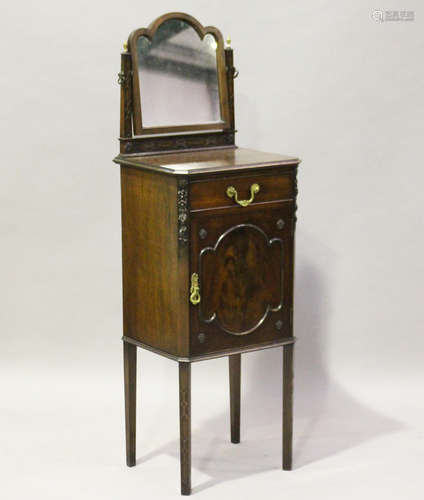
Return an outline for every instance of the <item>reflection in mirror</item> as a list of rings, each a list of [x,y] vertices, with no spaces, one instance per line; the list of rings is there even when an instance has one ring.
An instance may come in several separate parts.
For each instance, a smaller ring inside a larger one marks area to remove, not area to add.
[[[191,25],[179,19],[171,19],[161,24],[151,40],[143,35],[137,39],[137,53],[143,128],[148,127],[156,127],[214,123],[220,122],[221,118],[216,55],[217,44],[213,35],[208,34],[202,39]]]

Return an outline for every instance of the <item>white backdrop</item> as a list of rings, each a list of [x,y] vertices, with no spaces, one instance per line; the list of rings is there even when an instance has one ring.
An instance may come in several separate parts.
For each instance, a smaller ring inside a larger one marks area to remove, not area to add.
[[[242,444],[229,444],[228,374],[226,358],[193,365],[193,492],[200,498],[282,498],[370,498],[378,494],[388,499],[422,498],[423,431],[423,262],[422,183],[424,26],[421,2],[322,1],[309,2],[200,0],[174,2],[26,1],[5,3],[0,19],[2,72],[0,76],[2,121],[1,230],[0,445],[1,497],[7,499],[74,499],[175,498],[179,497],[177,364],[139,350],[140,369],[137,468],[125,468],[123,418],[119,170],[111,161],[118,151],[120,50],[129,32],[168,11],[180,10],[192,14],[205,25],[214,25],[233,40],[235,65],[241,74],[235,82],[237,145],[300,156],[295,304],[296,358],[294,471],[281,472],[281,350],[243,355]],[[374,10],[415,10],[414,22],[376,22],[371,15]]]

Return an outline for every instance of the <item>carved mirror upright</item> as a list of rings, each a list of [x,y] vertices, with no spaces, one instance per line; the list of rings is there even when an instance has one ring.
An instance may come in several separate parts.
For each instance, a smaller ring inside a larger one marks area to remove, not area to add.
[[[123,275],[124,357],[127,466],[134,466],[136,459],[136,372],[137,346],[177,361],[179,366],[181,494],[191,494],[191,431],[190,370],[192,362],[229,356],[230,414],[231,443],[240,443],[240,409],[241,353],[276,347],[283,347],[283,469],[290,470],[292,466],[293,324],[294,238],[296,220],[297,172],[299,160],[293,157],[239,148],[235,145],[234,80],[233,51],[216,28],[203,26],[191,16],[181,13],[172,13],[159,17],[149,27],[132,31],[121,57],[121,89],[120,154],[114,159],[121,167]]]

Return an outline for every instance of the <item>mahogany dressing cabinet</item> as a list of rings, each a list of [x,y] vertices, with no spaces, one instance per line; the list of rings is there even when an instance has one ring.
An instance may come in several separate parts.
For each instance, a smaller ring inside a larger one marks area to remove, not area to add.
[[[123,282],[123,308],[126,450],[127,466],[136,464],[136,366],[138,346],[178,362],[179,373],[181,494],[191,494],[191,363],[226,356],[229,360],[231,443],[240,443],[240,374],[242,353],[276,347],[283,348],[283,381],[282,468],[289,471],[292,465],[293,385],[293,315],[294,237],[295,235],[298,158],[240,148],[235,145],[234,82],[237,73],[233,65],[233,50],[216,28],[203,26],[190,15],[171,12],[158,18],[149,27],[132,31],[121,55],[121,69],[118,80],[121,86],[120,153],[114,160],[121,168]]]

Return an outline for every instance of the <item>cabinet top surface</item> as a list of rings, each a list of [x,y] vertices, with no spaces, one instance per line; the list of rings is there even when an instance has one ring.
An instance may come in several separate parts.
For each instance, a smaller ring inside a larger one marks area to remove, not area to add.
[[[143,156],[131,156],[119,155],[113,160],[118,164],[141,168],[176,175],[190,175],[223,171],[234,171],[254,168],[269,167],[283,165],[297,165],[301,161],[295,157],[271,153],[262,152],[243,148],[235,148],[233,149],[221,149],[198,151],[182,152]]]

